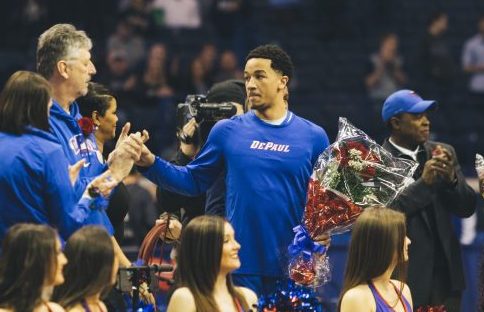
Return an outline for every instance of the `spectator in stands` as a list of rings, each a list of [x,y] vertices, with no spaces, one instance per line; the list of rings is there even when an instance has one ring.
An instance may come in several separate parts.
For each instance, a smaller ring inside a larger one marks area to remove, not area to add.
[[[158,99],[170,97],[174,95],[174,91],[172,85],[172,79],[177,75],[173,71],[170,60],[169,60],[166,46],[161,43],[155,43],[150,47],[145,67],[139,79],[137,87],[139,92],[142,92],[147,98],[156,98]]]
[[[119,15],[119,19],[125,21],[130,26],[134,33],[142,38],[149,38],[155,34],[155,22],[153,18],[151,10],[148,4],[149,1],[143,0],[128,0],[128,4],[126,8],[122,9]]]
[[[151,3],[152,10],[158,10],[163,12],[164,22],[165,27],[172,30],[187,29],[196,29],[202,26],[201,12],[199,6],[200,1],[194,0],[153,0]]]
[[[126,51],[122,50],[113,50],[108,53],[106,60],[107,66],[105,71],[100,75],[99,80],[101,82],[105,85],[118,97],[126,97],[129,93],[134,91],[136,84],[136,77],[133,70],[130,69],[128,61],[128,56]]]
[[[206,94],[209,88],[209,84],[207,80],[205,70],[202,62],[199,58],[195,58],[191,63],[190,68],[190,76],[188,85],[186,87],[186,94]]]
[[[39,312],[43,311],[58,312],[65,311],[57,304],[49,301],[53,287],[64,283],[63,268],[67,261],[61,247],[61,243],[54,229],[46,225],[37,225],[25,224],[17,224],[10,228],[2,244],[2,253],[0,259],[0,310],[7,312],[21,312],[28,311]]]
[[[145,66],[137,79],[136,90],[140,97],[136,103],[130,107],[130,115],[136,129],[148,129],[151,138],[148,144],[155,150],[160,151],[169,147],[173,141],[174,126],[175,106],[174,99],[175,93],[173,85],[176,83],[177,72],[173,65],[176,61],[169,58],[167,49],[165,44],[161,43],[155,43],[150,48]]]
[[[456,63],[451,53],[450,48],[445,37],[445,34],[448,28],[448,17],[446,13],[442,12],[437,12],[430,16],[427,26],[427,32],[421,44],[419,59],[417,63],[417,68],[422,71],[419,84],[427,94],[436,95],[438,100],[443,100],[444,97],[452,88],[456,74]]]
[[[391,207],[404,213],[407,217],[407,233],[412,242],[409,251],[408,283],[412,291],[415,307],[444,305],[448,312],[460,311],[461,294],[465,285],[460,245],[452,225],[452,217],[467,218],[475,211],[476,197],[473,190],[466,182],[453,147],[445,143],[429,141],[430,125],[428,113],[435,105],[435,101],[424,100],[412,90],[400,90],[389,96],[384,103],[382,109],[382,119],[390,131],[390,136],[383,145],[393,156],[410,159],[418,162],[419,166],[413,176],[415,180],[391,203]]]
[[[470,74],[469,88],[472,103],[480,107],[484,102],[484,15],[481,15],[478,21],[478,33],[468,40],[466,42],[462,54],[462,65],[464,72]]]
[[[126,59],[127,60],[129,69],[133,70],[137,68],[145,57],[145,39],[134,32],[133,26],[129,24],[125,19],[120,19],[117,24],[115,33],[114,33],[108,38],[106,50],[108,54],[115,51],[118,52],[120,51],[125,53]]]
[[[405,219],[405,214],[386,208],[377,206],[365,209],[357,219],[353,227],[343,285],[339,305],[339,312],[402,311],[412,312],[412,296],[409,288],[405,283],[405,264],[409,259],[408,247],[412,241],[406,236]],[[395,275],[396,280],[390,278]]]
[[[250,27],[248,20],[252,11],[251,2],[242,0],[213,0],[210,6],[209,15],[207,20],[211,22],[218,40],[218,47],[224,50],[231,50],[235,52],[237,60],[243,60],[243,58],[247,52],[247,38],[248,26]]]
[[[204,76],[204,80],[207,84],[209,86],[213,85],[217,69],[218,52],[216,46],[212,43],[207,43],[202,46],[199,54],[198,54],[197,58],[200,62],[203,69]]]
[[[230,273],[240,267],[238,252],[241,247],[235,238],[234,230],[230,224],[222,218],[217,216],[199,216],[191,221],[185,228],[182,233],[180,245],[178,249],[176,278],[179,288],[173,294],[170,300],[167,311],[172,312],[182,311],[195,312],[249,311],[257,302],[257,298],[253,291],[244,287],[234,287]]]
[[[388,33],[381,36],[378,52],[371,55],[368,66],[367,74],[365,78],[365,83],[370,97],[375,105],[374,106],[378,105],[378,109],[382,102],[391,94],[406,84],[406,76],[402,68],[402,60],[398,53],[398,36],[394,33]]]
[[[105,305],[101,300],[103,295],[105,295],[116,282],[116,277],[119,265],[118,260],[115,256],[113,243],[109,235],[104,229],[94,226],[86,226],[74,233],[68,240],[64,249],[64,253],[68,260],[68,264],[64,268],[65,283],[55,288],[53,299],[61,305],[68,311],[108,311]]]
[[[231,79],[242,79],[243,75],[242,71],[239,69],[236,55],[231,51],[228,50],[221,53],[218,71],[214,81],[219,82]]]

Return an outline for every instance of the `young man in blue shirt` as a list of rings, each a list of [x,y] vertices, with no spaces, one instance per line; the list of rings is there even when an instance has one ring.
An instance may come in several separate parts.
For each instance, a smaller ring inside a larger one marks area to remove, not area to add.
[[[197,158],[186,166],[176,166],[155,156],[144,147],[139,165],[147,168],[141,169],[144,175],[161,187],[187,195],[196,195],[205,192],[212,184],[222,170],[226,169],[226,217],[234,227],[237,241],[241,244],[240,257],[242,265],[233,275],[235,284],[253,289],[258,295],[270,293],[274,290],[277,281],[286,277],[287,264],[284,260],[287,248],[293,237],[292,228],[300,224],[305,204],[308,181],[317,158],[329,144],[328,137],[322,128],[290,112],[284,100],[287,85],[293,74],[293,66],[289,56],[281,49],[274,45],[265,45],[252,50],[248,55],[244,73],[247,95],[251,111],[243,115],[220,121],[212,128],[207,141]],[[316,240],[326,243],[329,239],[325,236]]]

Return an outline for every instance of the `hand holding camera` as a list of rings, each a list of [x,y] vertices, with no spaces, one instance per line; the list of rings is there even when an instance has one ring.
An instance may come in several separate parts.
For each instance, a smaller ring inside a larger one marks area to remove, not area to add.
[[[192,158],[197,154],[199,150],[199,146],[194,143],[193,138],[196,133],[198,126],[197,122],[196,122],[195,118],[191,118],[183,127],[181,131],[178,132],[178,137],[180,141],[180,148],[183,154],[191,158]]]

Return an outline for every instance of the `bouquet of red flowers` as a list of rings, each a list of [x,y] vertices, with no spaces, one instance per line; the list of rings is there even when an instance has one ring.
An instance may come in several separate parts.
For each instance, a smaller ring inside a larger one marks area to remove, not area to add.
[[[337,140],[320,155],[310,180],[303,222],[308,231],[311,238],[326,233],[335,234],[347,231],[365,207],[376,205],[388,205],[412,180],[413,173],[418,166],[416,162],[395,157],[369,137],[362,131],[351,124],[344,118],[340,118]]]
[[[306,205],[302,223],[308,236],[313,240],[324,233],[331,234],[343,233],[349,229],[364,208],[375,205],[387,206],[407,185],[413,181],[412,176],[419,164],[413,161],[394,157],[387,151],[359,129],[355,127],[344,118],[339,118],[339,131],[335,142],[328,147],[319,157],[309,182]],[[298,276],[308,276],[307,272],[294,272],[295,267],[307,268],[309,257],[293,257],[300,260],[291,262],[289,270],[291,278],[303,284],[314,284],[315,280],[308,278],[301,280]],[[318,276],[317,272],[313,272],[313,276]],[[315,271],[317,264],[312,266]]]

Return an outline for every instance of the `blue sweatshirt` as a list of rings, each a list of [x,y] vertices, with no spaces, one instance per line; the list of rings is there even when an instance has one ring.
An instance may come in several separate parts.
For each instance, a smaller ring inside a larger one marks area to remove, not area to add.
[[[241,245],[240,256],[242,267],[235,273],[271,276],[282,276],[286,268],[285,257],[287,248],[293,237],[292,228],[300,223],[305,203],[308,181],[317,158],[330,143],[324,130],[310,122],[289,112],[285,121],[280,125],[271,125],[259,119],[252,111],[241,116],[235,116],[228,120],[219,121],[213,128],[199,156],[187,166],[181,167],[157,158],[152,166],[143,172],[145,176],[160,186],[187,195],[195,195],[205,192],[212,184],[224,168],[226,169],[226,217],[235,229],[236,238]]]
[[[87,186],[93,179],[101,174],[107,169],[107,165],[100,162],[97,158],[97,146],[94,133],[84,137],[78,124],[78,120],[82,117],[79,112],[78,104],[75,102],[70,105],[70,111],[69,115],[54,99],[50,112],[49,122],[51,132],[58,140],[70,165],[74,164],[80,160],[85,158],[85,164],[81,171],[74,187],[77,199],[80,199]],[[91,212],[86,221],[89,224],[97,224],[105,227],[109,233],[113,234],[113,227],[104,209],[100,206],[99,209],[90,209]]]
[[[9,227],[17,223],[25,222],[43,224],[48,224],[57,228],[61,236],[65,240],[86,222],[86,217],[89,212],[88,200],[83,199],[76,208],[77,200],[67,172],[68,164],[60,145],[52,134],[35,128],[29,128],[27,133],[20,135],[16,135],[0,132],[0,158],[1,162],[0,171],[0,239],[2,239]]]

